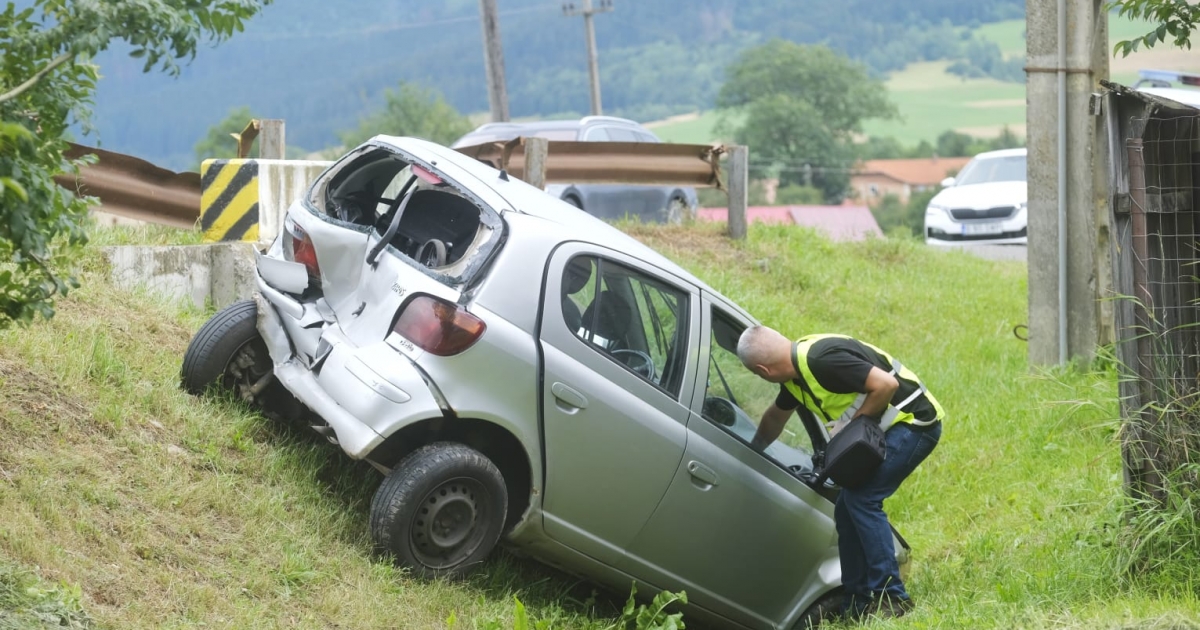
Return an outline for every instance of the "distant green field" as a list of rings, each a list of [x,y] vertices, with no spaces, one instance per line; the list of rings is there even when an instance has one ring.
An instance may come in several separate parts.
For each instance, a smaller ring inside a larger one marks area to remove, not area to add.
[[[869,136],[892,137],[907,145],[914,145],[923,140],[934,141],[939,134],[951,129],[981,137],[996,136],[1005,125],[1018,134],[1025,133],[1025,85],[989,79],[962,79],[944,72],[949,62],[942,61],[912,64],[888,78],[886,85],[900,113],[899,120],[870,120],[863,127]],[[1140,51],[1125,59],[1113,59],[1111,71],[1112,81],[1129,84],[1136,80],[1137,68],[1164,67],[1187,68],[1191,58],[1197,59],[1194,70],[1200,71],[1200,55],[1189,55],[1176,50],[1163,49],[1151,51]],[[693,119],[673,121],[654,126],[654,132],[668,142],[707,143],[720,140],[714,130],[717,119],[715,112],[701,112]],[[1025,53],[1025,22],[1020,19],[982,25],[974,31],[976,36],[996,43],[1007,57],[1020,57]],[[1116,41],[1138,36],[1150,30],[1148,24],[1114,16],[1109,19],[1109,50]]]

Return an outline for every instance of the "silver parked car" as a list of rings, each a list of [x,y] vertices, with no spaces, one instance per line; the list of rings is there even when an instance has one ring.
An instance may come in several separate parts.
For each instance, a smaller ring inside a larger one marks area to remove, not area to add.
[[[378,136],[334,163],[288,211],[280,237],[257,261],[257,297],[221,310],[194,337],[183,360],[182,385],[197,394],[218,386],[281,417],[303,418],[353,458],[367,460],[385,475],[370,507],[370,529],[377,547],[420,576],[454,575],[478,565],[499,542],[572,573],[624,591],[636,579],[646,594],[663,589],[688,592],[688,616],[727,628],[795,628],[817,623],[840,602],[840,571],[832,513],[837,487],[817,483],[812,471],[828,435],[811,416],[796,425],[803,428],[761,452],[750,447],[757,415],[778,391],[742,367],[734,352],[739,334],[756,320],[688,272],[615,228],[536,189],[453,150],[417,139]],[[901,562],[908,562],[907,545],[899,539]]]
[[[639,218],[644,221],[677,223],[690,216],[694,216],[698,201],[695,189],[690,187],[623,184],[556,183],[547,185],[546,192],[592,215],[606,220],[619,219],[627,216]],[[452,146],[458,148],[493,142],[503,142],[522,136],[544,138],[557,141],[661,143],[660,139],[648,129],[632,120],[609,116],[588,116],[578,120],[554,120],[548,121],[487,123],[458,139]]]

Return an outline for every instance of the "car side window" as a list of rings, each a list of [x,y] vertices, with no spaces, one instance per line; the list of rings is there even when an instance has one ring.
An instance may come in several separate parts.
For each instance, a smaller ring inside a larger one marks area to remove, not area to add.
[[[779,385],[767,382],[746,369],[736,355],[737,341],[745,327],[734,318],[714,308],[712,312],[711,344],[706,391],[701,416],[709,421],[724,427],[745,443],[750,443],[757,429],[758,420],[765,409],[774,402],[779,390]],[[785,466],[798,466],[811,470],[811,456],[814,451],[812,438],[798,417],[789,422],[779,440],[767,449],[766,454]]]
[[[397,156],[382,150],[374,150],[356,158],[338,172],[330,181],[326,189],[324,204],[327,215],[341,220],[362,225],[373,225],[387,208],[404,184],[411,176],[411,166]]]
[[[608,141],[612,140],[608,127],[596,126],[586,130],[583,136],[582,140],[587,141]]]
[[[564,270],[562,304],[563,318],[568,328],[586,344],[669,394],[678,397],[681,387],[682,366],[686,351],[688,296],[686,292],[650,275],[604,258],[588,256],[578,256],[571,259]]]
[[[610,140],[621,142],[638,142],[641,140],[632,129],[620,128],[611,128],[609,131]]]

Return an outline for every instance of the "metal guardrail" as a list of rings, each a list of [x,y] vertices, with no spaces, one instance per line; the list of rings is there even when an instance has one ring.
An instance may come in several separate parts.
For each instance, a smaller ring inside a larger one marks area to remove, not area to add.
[[[136,157],[72,143],[65,156],[73,159],[90,154],[97,156],[99,162],[82,167],[78,176],[64,175],[55,178],[59,184],[80,194],[97,197],[100,201],[99,211],[142,221],[184,228],[193,228],[200,216],[201,182],[199,173],[177,173],[157,166]]]
[[[724,145],[704,145],[656,143],[558,141],[545,141],[544,183],[613,183],[721,187],[719,158],[728,150]],[[520,137],[506,142],[491,142],[456,149],[462,153],[474,157],[525,181],[539,181],[536,174],[526,175],[526,159],[535,138]]]
[[[745,183],[745,148],[720,145],[663,144],[645,143],[553,141],[537,138],[519,138],[506,142],[494,142],[461,148],[457,150],[541,187],[548,183],[612,183],[729,188],[731,192],[730,217],[731,235],[737,237],[744,233]],[[201,176],[197,173],[176,173],[129,155],[73,144],[67,154],[71,159],[90,154],[98,156],[98,162],[81,168],[78,178],[66,175],[56,178],[60,185],[100,199],[100,211],[138,220],[183,228],[194,228],[201,215]],[[727,181],[722,181],[721,159],[728,152],[731,156]]]

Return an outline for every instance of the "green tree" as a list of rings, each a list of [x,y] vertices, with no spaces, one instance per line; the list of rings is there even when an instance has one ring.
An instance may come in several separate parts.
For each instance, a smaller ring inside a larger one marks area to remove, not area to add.
[[[744,52],[726,71],[727,79],[718,93],[717,104],[722,113],[721,127],[739,143],[748,145],[755,162],[780,167],[781,184],[809,184],[821,190],[827,202],[839,202],[845,195],[851,170],[858,154],[852,138],[862,132],[862,122],[867,119],[896,117],[897,112],[881,82],[869,76],[864,67],[820,45],[801,45],[782,40],[774,40]]]
[[[1114,47],[1114,54],[1121,53],[1123,57],[1137,50],[1142,45],[1149,49],[1161,42],[1166,42],[1169,36],[1174,46],[1191,49],[1190,36],[1200,22],[1200,6],[1185,0],[1116,0],[1105,5],[1106,9],[1117,9],[1119,15],[1135,20],[1142,20],[1157,24],[1154,29],[1141,36],[1117,42]]]
[[[822,203],[823,197],[821,191],[815,188],[793,184],[780,187],[776,192],[775,205],[818,205]]]
[[[941,188],[935,188],[929,190],[913,193],[907,203],[903,203],[897,195],[890,193],[885,195],[874,205],[870,209],[881,230],[890,237],[901,237],[905,238],[921,236],[924,229],[924,214],[930,201]]]
[[[385,109],[361,118],[357,128],[338,133],[344,147],[352,147],[378,134],[418,137],[442,144],[449,144],[472,129],[470,121],[444,100],[441,94],[435,90],[422,88],[414,84],[402,82],[397,90],[385,90]]]
[[[74,248],[86,242],[87,201],[55,183],[54,176],[75,171],[80,163],[63,157],[68,145],[64,137],[73,119],[86,124],[99,70],[90,60],[117,40],[132,45],[132,57],[145,59],[143,71],[158,69],[177,75],[179,68],[177,60],[193,58],[201,41],[219,42],[230,37],[269,0],[36,0],[20,10],[10,1],[0,13],[0,261],[0,319],[0,327],[30,322],[37,316],[52,318],[54,298],[77,284],[71,272]]]

